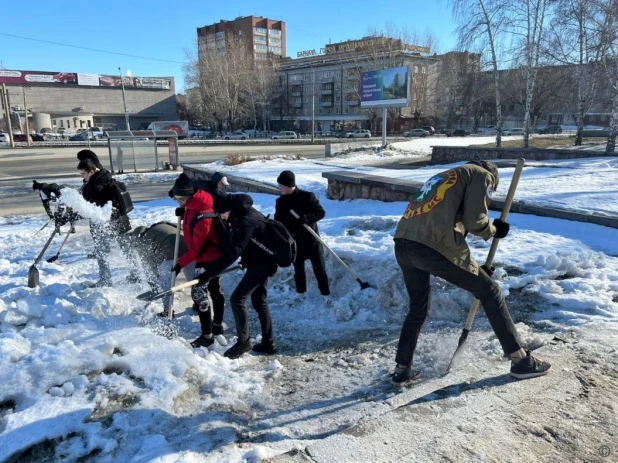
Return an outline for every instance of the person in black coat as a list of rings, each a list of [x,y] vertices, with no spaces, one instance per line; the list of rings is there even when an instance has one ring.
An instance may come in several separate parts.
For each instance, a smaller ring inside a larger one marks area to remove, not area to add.
[[[319,234],[317,222],[325,217],[325,211],[319,202],[314,193],[301,190],[296,187],[294,173],[290,171],[283,171],[277,179],[281,196],[277,199],[274,219],[280,222],[286,227],[297,243],[297,256],[294,265],[294,276],[297,294],[296,303],[302,303],[307,289],[305,269],[305,261],[310,259],[318,285],[326,306],[332,306],[333,302],[330,296],[328,277],[326,271],[322,245],[304,226],[308,225],[314,232]],[[290,211],[294,210],[299,217],[298,219]]]
[[[214,196],[214,209],[228,225],[229,229],[220,231],[219,244],[223,254],[214,262],[207,264],[205,273],[200,276],[200,280],[207,280],[218,275],[232,264],[240,257],[242,266],[247,271],[230,297],[230,302],[235,320],[238,340],[235,345],[225,352],[224,356],[231,359],[238,358],[253,348],[253,351],[270,355],[276,353],[272,324],[267,297],[267,280],[277,272],[277,265],[272,256],[262,248],[268,241],[265,217],[258,211],[252,207],[253,203],[251,196],[244,194],[227,194],[220,192]],[[249,296],[258,315],[262,332],[262,341],[253,347],[250,338],[246,300]]]
[[[110,222],[104,224],[90,221],[90,230],[94,241],[95,253],[99,268],[99,281],[94,285],[98,287],[111,286],[111,272],[107,260],[107,255],[109,254],[112,240],[117,241],[123,253],[131,265],[131,273],[127,279],[130,283],[140,281],[137,272],[138,267],[137,262],[133,254],[129,240],[122,235],[131,229],[129,218],[127,214],[122,214],[117,210],[113,208]],[[88,201],[102,207],[113,199],[112,176],[110,172],[105,169],[99,169],[93,160],[87,159],[79,163],[77,167],[84,181],[82,192],[83,197]]]

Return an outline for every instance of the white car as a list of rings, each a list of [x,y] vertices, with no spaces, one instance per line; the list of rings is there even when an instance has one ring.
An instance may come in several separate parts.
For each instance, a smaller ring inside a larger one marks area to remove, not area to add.
[[[358,129],[347,134],[347,138],[370,138],[371,134],[370,130],[362,129]]]
[[[524,130],[522,129],[524,128],[514,128],[509,130],[511,136],[512,135],[523,135]]]
[[[272,136],[271,135],[271,139],[296,139],[298,138],[297,134],[293,131],[282,131],[278,133]]]
[[[4,133],[0,133],[0,143],[7,143],[9,142],[9,138],[8,135]]]
[[[245,132],[241,131],[236,131],[230,134],[227,134],[223,137],[225,141],[226,140],[245,140],[249,137],[248,136]]]
[[[425,137],[430,135],[430,132],[427,131],[423,129],[416,128],[404,133],[403,135],[407,137]]]

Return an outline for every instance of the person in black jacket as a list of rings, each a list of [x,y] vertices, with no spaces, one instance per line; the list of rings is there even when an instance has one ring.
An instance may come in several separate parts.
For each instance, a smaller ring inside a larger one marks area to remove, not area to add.
[[[119,210],[113,209],[109,224],[90,221],[90,230],[94,242],[95,254],[99,268],[99,280],[94,287],[111,286],[111,272],[106,259],[110,251],[111,240],[116,240],[131,266],[131,273],[127,279],[130,283],[140,281],[137,272],[137,262],[133,254],[129,240],[122,236],[132,228],[127,214],[120,214]],[[88,159],[79,163],[77,167],[84,181],[82,192],[83,197],[88,201],[101,207],[113,200],[112,179],[111,173],[105,169],[98,169],[94,160]]]
[[[320,292],[324,298],[324,302],[327,307],[332,306],[333,302],[330,296],[328,277],[326,271],[322,245],[303,225],[308,225],[314,232],[318,233],[317,222],[325,217],[325,211],[319,202],[314,193],[301,190],[296,187],[294,173],[290,171],[283,171],[277,179],[281,196],[277,199],[274,219],[280,222],[286,227],[297,243],[297,256],[294,265],[294,275],[296,290],[298,295],[295,299],[295,303],[303,303],[307,288],[306,284],[305,261],[310,259]],[[295,217],[291,212],[293,210],[300,218]]]
[[[56,228],[59,230],[60,226],[70,223],[70,233],[75,233],[75,223],[79,218],[77,214],[73,212],[71,208],[64,206],[60,200],[62,187],[55,183],[43,183],[33,180],[33,191],[38,191],[44,208],[49,218],[54,220]],[[54,212],[51,211],[50,202],[56,203],[56,207]]]
[[[235,319],[238,340],[235,345],[225,352],[224,356],[231,359],[238,358],[253,348],[253,351],[269,355],[276,353],[272,324],[267,297],[267,280],[277,272],[276,260],[261,247],[268,242],[265,217],[253,207],[253,199],[247,194],[227,194],[219,192],[215,197],[214,207],[224,221],[228,222],[230,226],[228,238],[220,235],[220,244],[223,254],[214,262],[207,264],[205,273],[200,276],[200,280],[205,281],[219,274],[231,265],[240,257],[242,266],[247,271],[231,295],[230,303]],[[262,341],[253,347],[250,338],[246,300],[249,296],[258,315],[262,332]]]

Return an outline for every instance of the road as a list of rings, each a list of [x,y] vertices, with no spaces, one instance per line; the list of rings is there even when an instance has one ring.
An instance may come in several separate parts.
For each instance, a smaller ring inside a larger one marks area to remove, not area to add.
[[[33,179],[43,182],[75,181],[78,175],[76,169],[77,163],[76,154],[81,148],[34,148],[0,149],[0,216],[8,216],[22,214],[34,214],[43,212],[39,197],[31,192],[30,186]],[[324,158],[324,145],[285,145],[251,146],[234,145],[220,146],[199,146],[181,145],[179,151],[181,164],[197,164],[221,160],[232,154],[251,155],[272,155],[299,154],[306,158]],[[165,197],[170,187],[170,183],[160,183],[156,184],[129,184],[129,191],[136,202]],[[100,158],[104,165],[108,164],[108,147],[93,147],[92,149]]]

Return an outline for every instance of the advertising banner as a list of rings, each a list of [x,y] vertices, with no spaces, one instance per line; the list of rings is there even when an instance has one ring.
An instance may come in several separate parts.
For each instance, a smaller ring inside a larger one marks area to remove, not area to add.
[[[120,76],[99,75],[99,82],[100,86],[113,87],[121,87],[121,80]],[[130,87],[134,87],[134,77],[124,76],[123,75],[122,80],[124,83],[125,88]]]
[[[171,86],[171,80],[166,78],[146,77],[137,77],[133,80],[135,80],[135,87],[140,88],[145,88],[160,89],[169,90]]]
[[[99,86],[99,74],[79,73],[77,75],[78,83],[79,85],[94,86]]]
[[[373,71],[363,72],[361,78],[361,107],[399,107],[408,106],[409,100],[409,78],[407,65],[399,67]]]
[[[45,83],[77,84],[77,76],[75,73],[59,72],[28,71],[10,70],[0,70],[0,83],[11,84]]]

